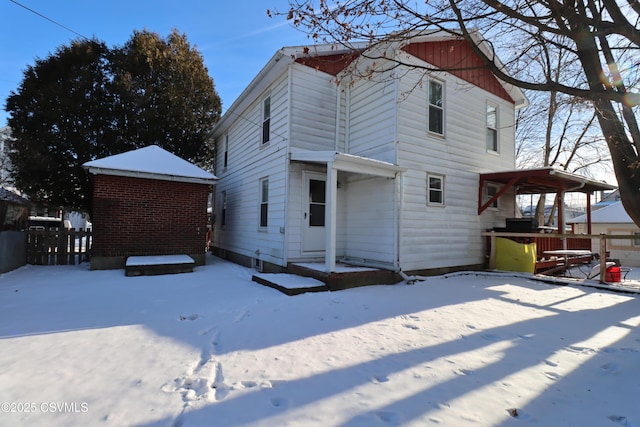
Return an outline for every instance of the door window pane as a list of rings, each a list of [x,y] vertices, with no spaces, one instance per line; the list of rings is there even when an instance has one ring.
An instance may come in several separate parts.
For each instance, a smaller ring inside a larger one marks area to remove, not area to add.
[[[309,179],[309,226],[325,226],[325,218],[326,182],[322,180]]]

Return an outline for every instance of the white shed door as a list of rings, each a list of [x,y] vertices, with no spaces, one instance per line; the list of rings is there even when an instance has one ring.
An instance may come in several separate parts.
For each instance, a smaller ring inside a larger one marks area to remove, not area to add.
[[[325,212],[326,178],[323,174],[304,173],[305,189],[305,198],[303,208],[303,251],[308,252],[325,250]]]

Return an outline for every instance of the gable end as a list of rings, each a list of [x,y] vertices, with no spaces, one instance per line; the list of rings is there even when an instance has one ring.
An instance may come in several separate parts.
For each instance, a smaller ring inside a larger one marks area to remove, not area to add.
[[[442,41],[412,43],[402,48],[406,52],[447,72],[457,77],[483,89],[499,97],[512,103],[515,103],[511,96],[507,93],[500,82],[490,71],[484,64],[480,57],[476,55],[466,41],[462,40],[448,40]]]
[[[317,56],[313,56],[296,58],[295,62],[303,65],[308,66],[320,71],[336,76],[360,55],[359,51],[355,52],[339,54]]]

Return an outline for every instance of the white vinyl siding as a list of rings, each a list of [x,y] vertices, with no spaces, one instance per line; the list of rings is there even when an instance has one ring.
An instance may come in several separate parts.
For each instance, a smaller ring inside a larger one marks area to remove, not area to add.
[[[350,154],[372,158],[378,160],[395,163],[396,159],[396,114],[398,104],[396,86],[396,81],[391,78],[379,77],[383,80],[375,85],[365,80],[357,82],[350,90],[350,99],[347,103],[347,113],[349,117],[349,127],[346,137],[346,151]]]
[[[221,171],[215,190],[218,194],[215,200],[222,200],[221,191],[225,190],[227,195],[226,224],[223,228],[217,219],[214,225],[213,242],[215,247],[252,258],[257,258],[278,265],[284,264],[284,236],[285,218],[287,146],[288,126],[288,93],[287,74],[283,73],[264,93],[257,95],[253,103],[241,112],[225,131],[229,141],[228,151],[229,167],[223,170],[224,157],[222,152],[218,155],[216,169]],[[268,227],[260,227],[260,211],[258,207],[261,195],[260,178],[269,177]],[[264,101],[268,95],[270,99],[270,142],[256,147],[256,141],[262,141]]]
[[[336,97],[337,87],[332,81],[335,77],[330,75],[299,64],[293,64],[291,75],[291,147],[311,150],[335,150],[336,130],[336,110],[337,102]]]
[[[344,189],[347,195],[346,226],[344,230],[345,256],[359,260],[367,260],[382,264],[393,265],[395,254],[396,229],[395,225],[394,196],[395,180],[377,177],[368,177],[353,175],[346,183]]]
[[[476,265],[484,263],[485,247],[480,232],[504,223],[504,218],[515,216],[513,193],[509,192],[502,198],[499,209],[489,209],[481,215],[477,215],[479,174],[484,172],[509,170],[515,168],[515,137],[513,132],[502,132],[501,137],[501,149],[499,154],[486,152],[486,112],[487,98],[498,107],[499,123],[513,123],[514,115],[513,105],[453,76],[443,73],[436,76],[446,86],[446,143],[440,135],[429,133],[425,135],[425,120],[428,116],[428,89],[426,84],[420,86],[421,72],[410,71],[403,74],[398,93],[409,93],[398,105],[398,164],[408,169],[402,176],[403,187],[400,233],[400,267],[407,271],[446,267]],[[445,176],[445,205],[439,208],[425,209],[427,202],[427,173]]]

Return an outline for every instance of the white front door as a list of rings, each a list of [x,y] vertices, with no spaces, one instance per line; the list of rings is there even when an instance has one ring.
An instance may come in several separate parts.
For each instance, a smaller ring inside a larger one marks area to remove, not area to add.
[[[325,216],[326,176],[323,174],[304,172],[304,190],[303,211],[303,252],[316,252],[325,250]]]

